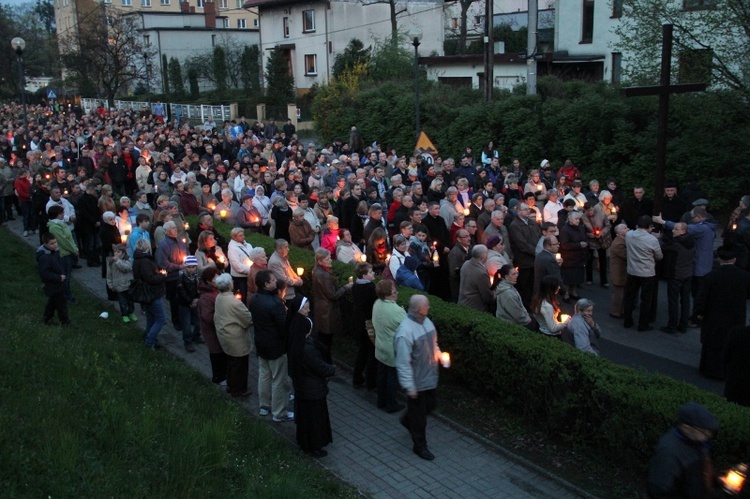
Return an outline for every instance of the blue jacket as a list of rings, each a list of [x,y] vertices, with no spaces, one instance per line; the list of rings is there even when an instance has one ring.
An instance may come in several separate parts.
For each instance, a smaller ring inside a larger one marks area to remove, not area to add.
[[[167,281],[177,281],[179,278],[179,272],[186,256],[189,255],[187,244],[180,241],[178,239],[167,236],[158,245],[155,256],[156,263],[159,267],[167,270]]]
[[[405,265],[401,265],[397,271],[396,278],[396,284],[408,287],[422,291],[424,291],[423,285],[418,277],[414,271],[408,269]]]
[[[43,245],[36,250],[37,267],[40,277],[44,285],[44,291],[46,296],[50,296],[65,290],[64,281],[60,278],[64,274],[64,270],[59,251],[52,251]],[[67,280],[71,276],[66,276]]]

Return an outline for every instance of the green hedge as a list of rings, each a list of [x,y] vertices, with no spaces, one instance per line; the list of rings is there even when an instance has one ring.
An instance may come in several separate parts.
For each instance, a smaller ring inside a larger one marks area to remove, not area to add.
[[[555,437],[562,436],[588,453],[637,471],[644,469],[658,439],[674,421],[677,408],[690,400],[707,406],[721,422],[721,433],[714,449],[716,461],[723,466],[746,460],[750,441],[750,410],[727,402],[723,398],[681,381],[615,364],[608,360],[578,351],[565,344],[502,321],[488,314],[478,313],[430,295],[431,306],[430,317],[438,329],[441,348],[451,353],[451,374],[464,382],[471,390],[496,400],[528,422],[529,427]],[[302,293],[311,298],[310,277],[314,263],[313,252],[291,247],[289,258],[292,267],[305,267]],[[352,266],[334,261],[333,275],[341,285],[354,274]],[[255,234],[247,234],[247,241],[254,246],[264,246],[269,257],[273,250],[273,239]],[[398,302],[405,306],[416,290],[401,287]],[[217,222],[217,229],[228,238],[231,227]]]

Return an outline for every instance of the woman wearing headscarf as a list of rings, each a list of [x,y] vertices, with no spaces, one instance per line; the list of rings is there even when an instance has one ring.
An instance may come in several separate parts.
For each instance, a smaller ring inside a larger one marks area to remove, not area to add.
[[[327,380],[335,374],[335,367],[323,359],[327,356],[327,348],[312,337],[313,324],[310,318],[310,303],[303,295],[298,295],[290,301],[287,323],[288,347],[288,372],[293,382],[295,394],[294,407],[296,430],[296,440],[301,450],[315,457],[325,457],[328,453],[322,448],[332,442],[332,434],[326,398],[328,393]]]

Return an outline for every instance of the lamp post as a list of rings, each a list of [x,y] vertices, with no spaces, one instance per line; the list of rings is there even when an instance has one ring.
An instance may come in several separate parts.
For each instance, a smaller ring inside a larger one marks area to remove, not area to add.
[[[27,129],[28,122],[27,119],[27,111],[25,93],[25,81],[23,60],[22,56],[26,46],[26,43],[24,39],[20,37],[14,37],[11,41],[11,46],[16,54],[19,74],[19,87],[23,111],[23,136],[24,144],[21,144],[25,151],[28,142],[27,139],[28,134]]]
[[[419,140],[421,130],[420,121],[420,107],[419,84],[419,74],[418,49],[420,45],[420,40],[422,35],[421,31],[415,30],[409,32],[412,39],[412,44],[414,47],[415,55],[414,59],[415,97],[415,116],[416,140]]]

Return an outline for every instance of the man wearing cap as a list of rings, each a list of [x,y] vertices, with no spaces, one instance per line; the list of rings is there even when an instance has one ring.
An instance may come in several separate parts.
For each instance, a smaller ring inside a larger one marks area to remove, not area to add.
[[[693,401],[682,406],[677,413],[677,424],[668,430],[659,440],[649,466],[648,477],[648,495],[653,498],[702,498],[711,496],[714,480],[713,467],[710,451],[710,442],[719,427],[719,422],[706,408]]]
[[[724,354],[729,330],[734,326],[746,326],[746,305],[750,295],[750,274],[735,265],[737,254],[736,248],[725,244],[716,251],[720,264],[718,268],[707,275],[700,292],[694,303],[694,314],[702,323],[700,336],[702,345],[700,364],[699,368],[701,373],[708,378],[723,380],[725,376],[725,363]]]
[[[177,291],[179,306],[179,313],[184,345],[186,351],[191,353],[196,351],[192,343],[203,343],[200,333],[200,324],[197,305],[198,301],[198,262],[195,256],[190,255],[185,258],[184,269],[180,272],[180,276],[177,287]]]

